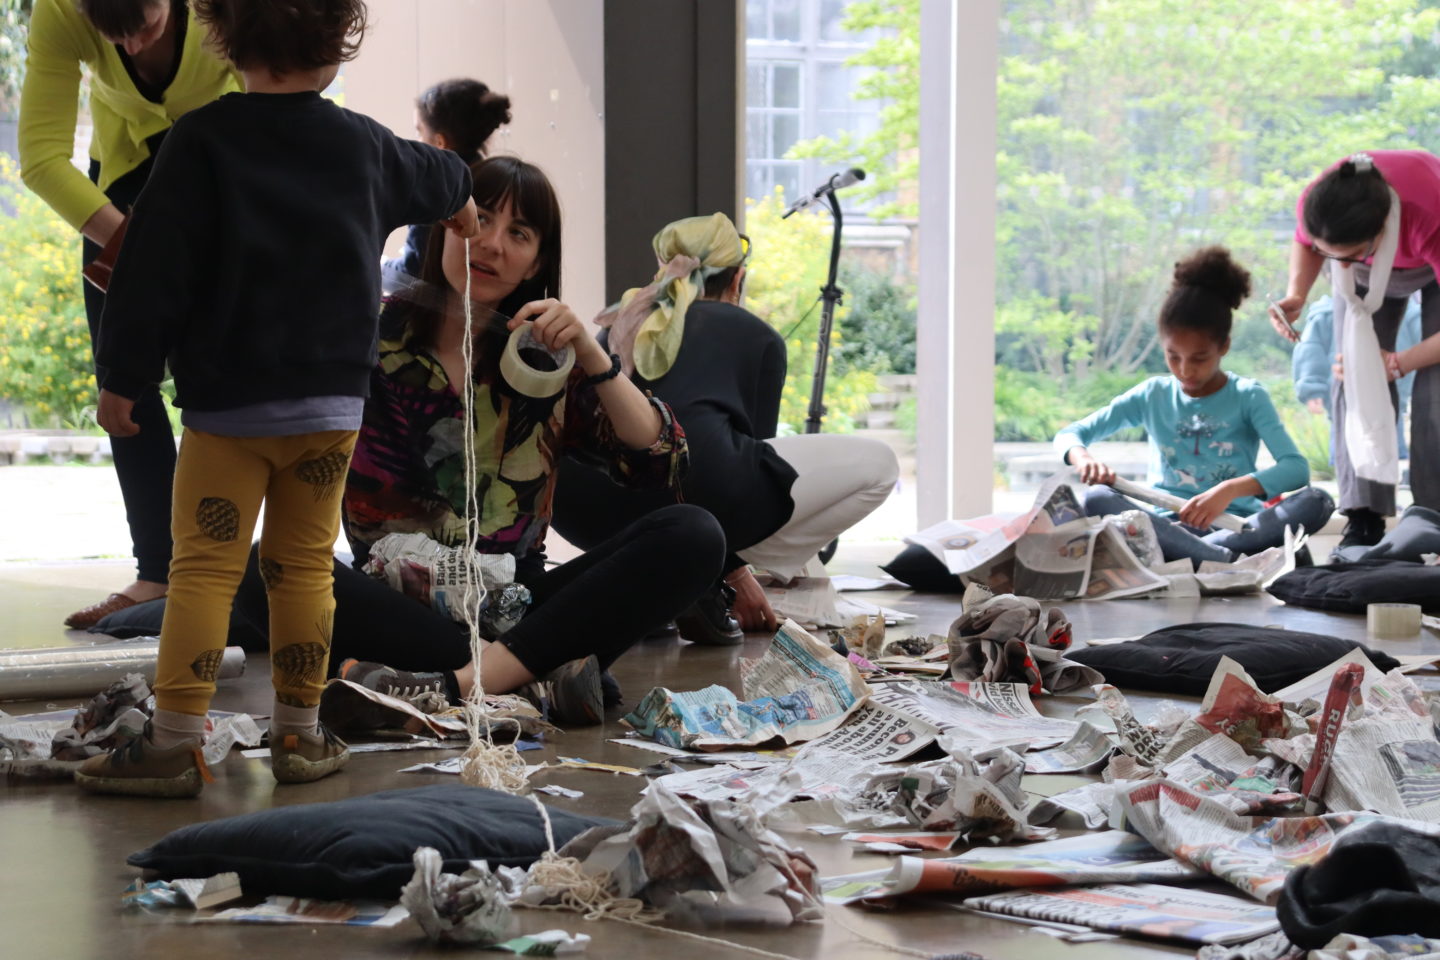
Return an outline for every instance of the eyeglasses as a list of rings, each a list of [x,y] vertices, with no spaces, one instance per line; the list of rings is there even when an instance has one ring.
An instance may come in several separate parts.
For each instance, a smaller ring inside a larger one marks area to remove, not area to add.
[[[1328,253],[1318,248],[1314,243],[1310,243],[1310,250],[1317,255],[1325,259],[1342,263],[1361,264],[1373,256],[1378,246],[1379,239],[1377,236],[1370,244],[1366,252],[1359,256],[1339,256]]]

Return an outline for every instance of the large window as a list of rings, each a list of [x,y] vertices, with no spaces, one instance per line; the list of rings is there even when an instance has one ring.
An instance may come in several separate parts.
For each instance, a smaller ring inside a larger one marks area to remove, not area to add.
[[[845,0],[747,0],[746,196],[754,200],[769,195],[778,184],[792,201],[803,190],[810,189],[834,169],[835,164],[812,159],[786,159],[786,155],[797,142],[818,136],[865,135],[877,128],[879,104],[873,100],[858,100],[852,95],[864,72],[846,65],[846,59],[866,48],[872,38],[849,33],[842,28]]]

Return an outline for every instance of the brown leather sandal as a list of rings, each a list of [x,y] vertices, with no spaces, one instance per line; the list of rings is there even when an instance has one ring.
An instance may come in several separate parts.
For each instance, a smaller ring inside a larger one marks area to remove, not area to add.
[[[110,614],[134,605],[138,602],[122,593],[112,593],[104,601],[89,606],[70,615],[64,622],[66,627],[72,629],[88,629]]]

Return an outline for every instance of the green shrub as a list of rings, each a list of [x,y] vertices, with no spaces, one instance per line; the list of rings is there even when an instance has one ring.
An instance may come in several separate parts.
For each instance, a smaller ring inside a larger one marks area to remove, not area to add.
[[[845,302],[850,306],[841,324],[843,340],[840,360],[846,365],[879,373],[914,374],[916,366],[916,294],[913,288],[896,282],[883,272],[865,267],[841,270],[838,283],[845,292]]]
[[[831,231],[828,217],[805,213],[781,220],[786,205],[779,187],[773,195],[748,203],[745,230],[752,239],[753,252],[747,271],[745,306],[784,335],[787,345],[788,374],[782,396],[780,416],[781,433],[802,432],[809,405],[821,311],[816,299],[826,278]],[[868,395],[879,386],[875,371],[858,368],[844,353],[845,343],[842,333],[849,306],[838,306],[830,340],[832,361],[826,378],[824,431],[851,432],[856,415],[868,409]]]
[[[15,163],[0,153],[0,251],[0,357],[0,395],[22,410],[34,425],[79,429],[94,428],[91,416],[95,401],[95,384],[79,269],[80,245],[75,231],[21,183]]]

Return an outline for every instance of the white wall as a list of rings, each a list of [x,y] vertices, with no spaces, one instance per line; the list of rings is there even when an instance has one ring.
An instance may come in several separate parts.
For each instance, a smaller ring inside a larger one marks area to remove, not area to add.
[[[345,106],[376,118],[401,135],[413,136],[413,101],[421,90],[439,80],[463,75],[478,79],[511,97],[513,121],[490,141],[491,153],[512,153],[542,167],[555,185],[564,215],[563,295],[581,317],[591,317],[604,306],[604,239],[603,0],[370,0],[371,25],[358,58],[344,68]]]

